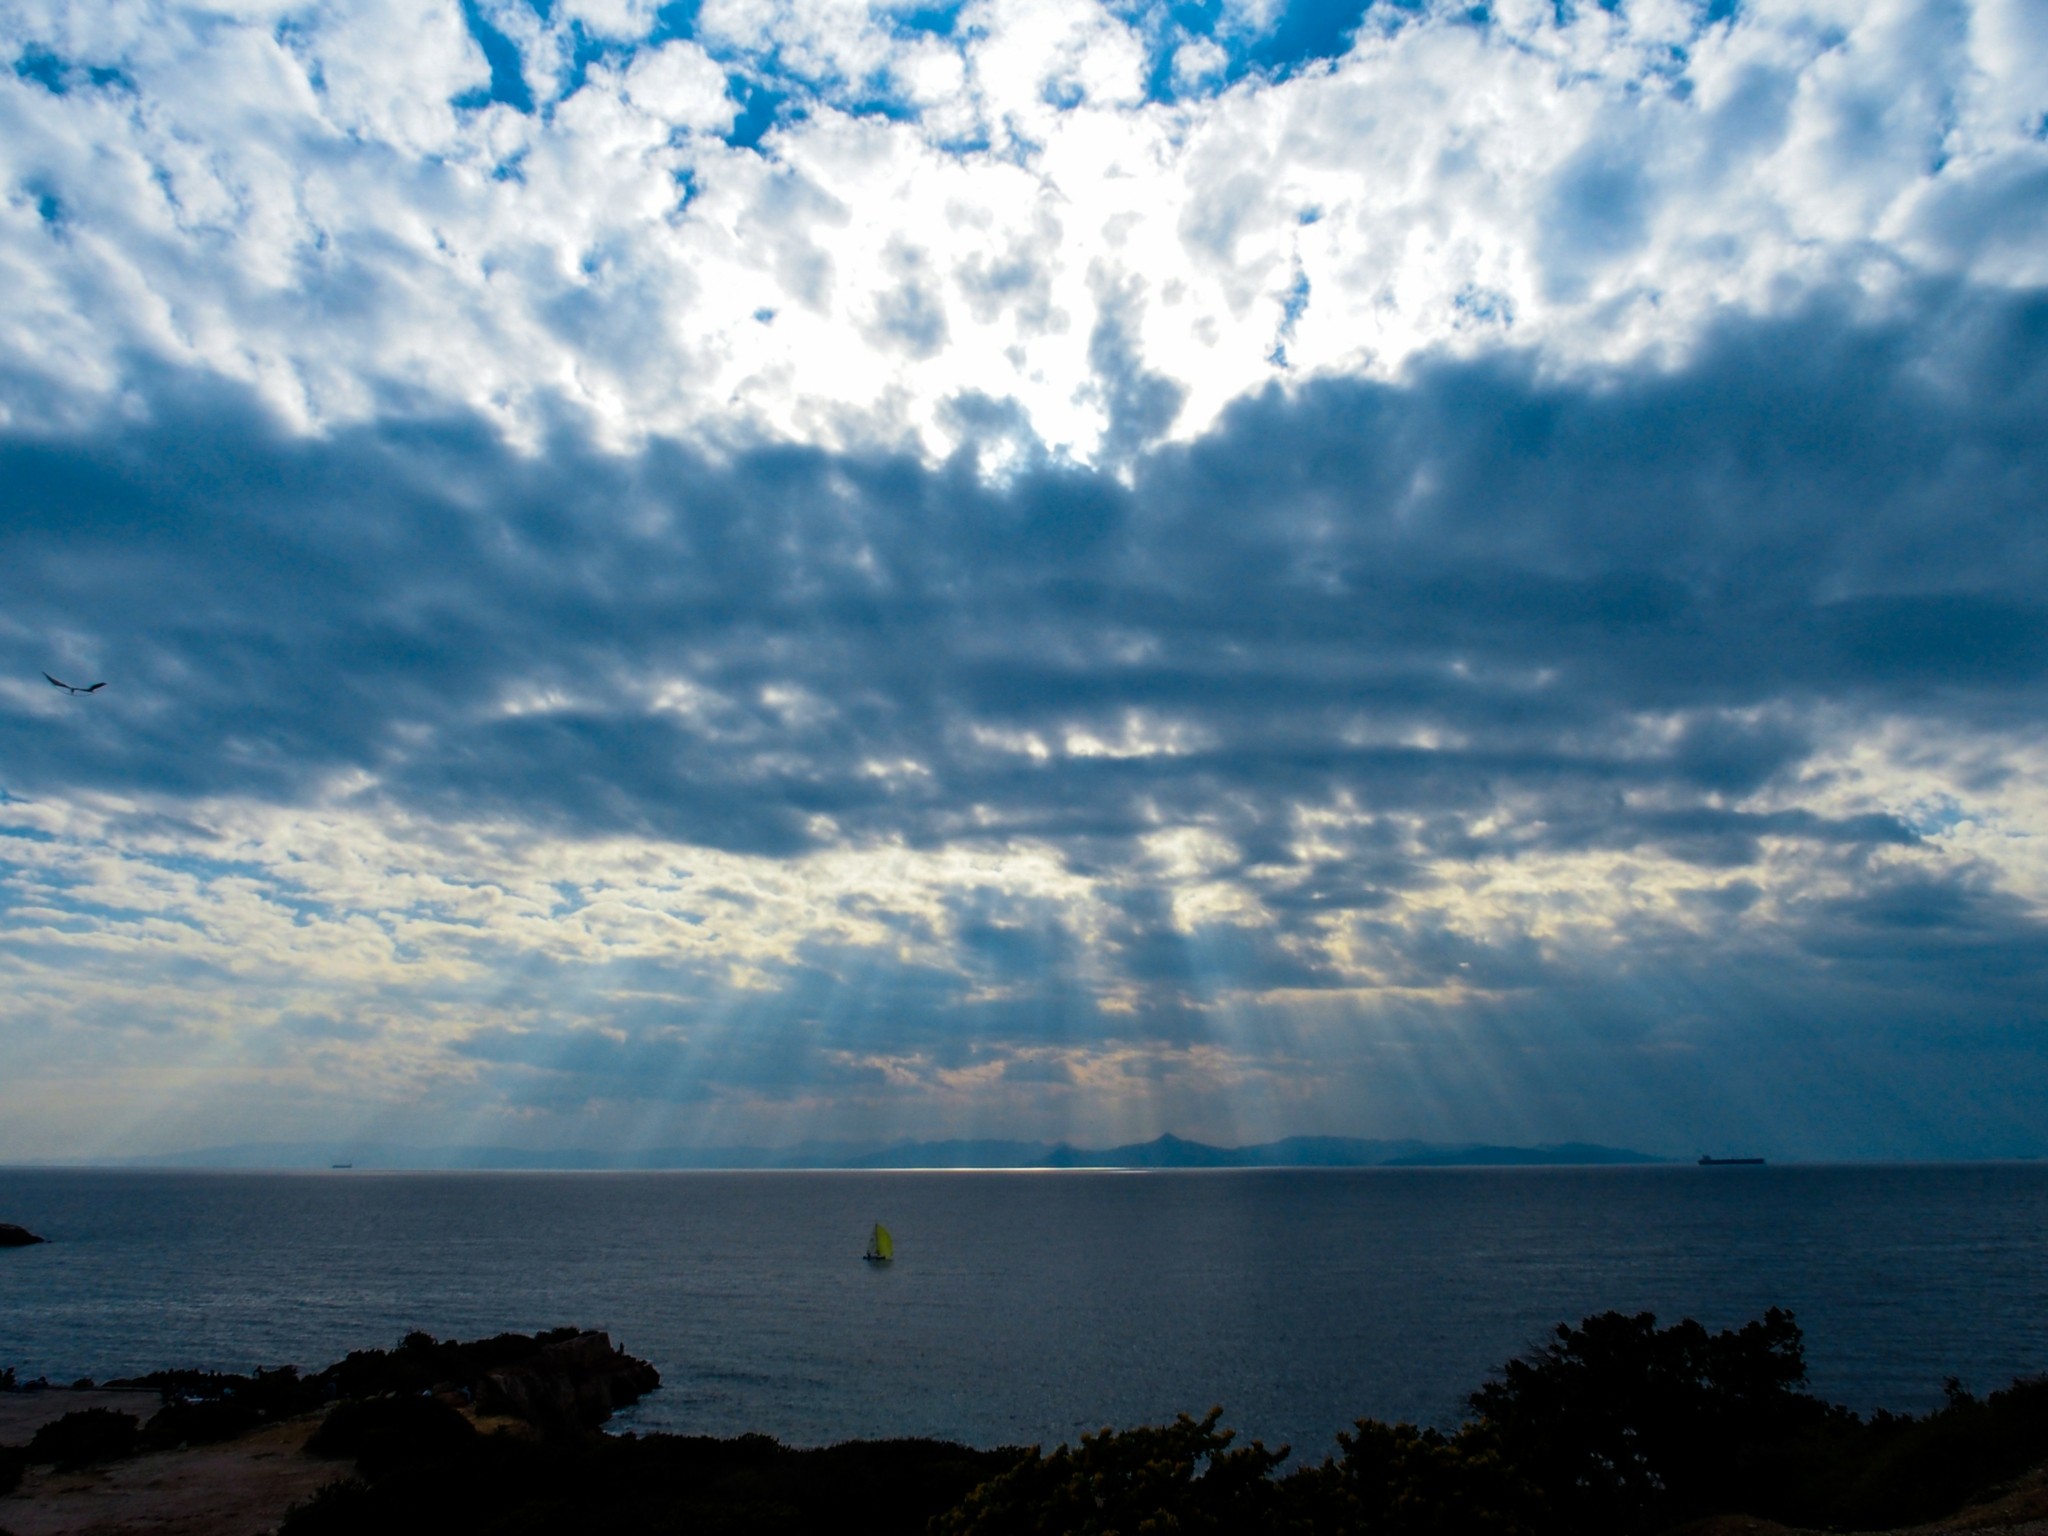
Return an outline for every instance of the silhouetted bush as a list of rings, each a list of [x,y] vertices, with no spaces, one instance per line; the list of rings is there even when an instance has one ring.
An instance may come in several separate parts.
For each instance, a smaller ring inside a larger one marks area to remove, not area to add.
[[[2048,1380],[2020,1382],[1980,1403],[1953,1384],[1946,1407],[1922,1419],[1880,1413],[1867,1420],[1805,1394],[1803,1340],[1792,1314],[1775,1309],[1739,1329],[1714,1333],[1689,1320],[1660,1329],[1653,1315],[1606,1313],[1560,1329],[1546,1346],[1508,1365],[1469,1398],[1474,1417],[1453,1434],[1361,1419],[1341,1440],[1338,1457],[1273,1478],[1279,1455],[1228,1452],[1216,1419],[1085,1437],[1079,1449],[1030,1456],[933,1527],[944,1536],[1049,1536],[1056,1532],[1243,1530],[1305,1536],[1643,1536],[1700,1515],[1738,1513],[1837,1529],[1872,1528],[1935,1519],[2048,1456]]]
[[[1540,1524],[1542,1500],[1529,1481],[1468,1430],[1452,1436],[1406,1424],[1359,1420],[1351,1433],[1339,1433],[1339,1457],[1292,1473],[1283,1482],[1290,1530],[1321,1532],[1370,1531],[1379,1536],[1526,1536]]]
[[[1797,1477],[1765,1511],[1780,1519],[1852,1529],[1919,1523],[1951,1513],[2048,1458],[2048,1377],[2020,1380],[1980,1401],[1951,1379],[1944,1408],[1920,1418],[1879,1412],[1865,1422],[1849,1414],[1797,1449]]]
[[[138,1449],[141,1423],[133,1416],[100,1407],[70,1413],[40,1427],[30,1441],[26,1458],[33,1463],[51,1463],[66,1469],[129,1456]]]
[[[1084,1435],[1078,1448],[1061,1447],[1048,1456],[1031,1450],[1019,1464],[973,1492],[962,1505],[933,1523],[934,1536],[1101,1536],[1146,1530],[1171,1531],[1188,1536],[1246,1534],[1276,1529],[1281,1497],[1270,1475],[1288,1451],[1269,1451],[1258,1442],[1231,1450],[1234,1432],[1216,1427],[1222,1410],[1214,1408],[1198,1422],[1183,1413],[1172,1425]]]
[[[164,1371],[108,1384],[128,1390],[157,1390],[166,1403],[143,1427],[144,1443],[153,1448],[214,1443],[239,1437],[266,1421],[284,1419],[320,1407],[328,1398],[319,1385],[302,1378],[296,1367],[288,1365],[247,1375],[191,1371]]]
[[[429,1397],[390,1397],[344,1402],[333,1409],[307,1443],[307,1451],[315,1455],[353,1458],[372,1479],[411,1465],[445,1462],[464,1453],[478,1437],[475,1427],[456,1410]]]
[[[27,1457],[20,1448],[0,1447],[0,1497],[12,1492],[20,1485],[27,1463]]]
[[[1775,1308],[1738,1330],[1711,1333],[1691,1319],[1660,1330],[1653,1315],[1610,1312],[1586,1319],[1577,1329],[1561,1324],[1548,1346],[1507,1366],[1468,1399],[1476,1417],[1467,1432],[1539,1489],[1552,1527],[1572,1532],[1623,1533],[1655,1528],[1688,1516],[1749,1505],[1784,1481],[1783,1450],[1798,1437],[1819,1427],[1834,1410],[1797,1390],[1805,1378],[1802,1336],[1791,1313]]]

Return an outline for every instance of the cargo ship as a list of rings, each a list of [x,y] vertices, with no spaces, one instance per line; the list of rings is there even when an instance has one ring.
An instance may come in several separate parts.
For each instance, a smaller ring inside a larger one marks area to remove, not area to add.
[[[1698,1159],[1698,1166],[1705,1167],[1738,1166],[1763,1166],[1766,1160],[1761,1157],[1718,1157],[1702,1154]]]

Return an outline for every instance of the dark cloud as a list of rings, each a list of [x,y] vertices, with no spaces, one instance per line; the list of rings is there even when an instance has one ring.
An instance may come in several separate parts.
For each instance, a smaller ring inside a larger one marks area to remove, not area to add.
[[[1894,977],[1894,984],[1912,986],[1937,977],[1955,988],[1948,1003],[1960,1016],[2030,1021],[2037,1016],[2042,982],[2048,979],[2048,931],[2024,901],[1994,887],[1985,871],[1967,867],[1943,872],[1918,870],[1890,873],[1863,882],[1853,893],[1816,901],[1801,915],[1800,938],[1805,952],[1825,961],[1849,963],[1862,975]]]
[[[1171,427],[1186,398],[1187,388],[1176,380],[1146,368],[1132,336],[1143,314],[1142,287],[1136,283],[1114,288],[1098,283],[1099,317],[1090,335],[1088,357],[1107,420],[1100,451],[1110,463],[1121,463],[1143,445],[1160,437]]]
[[[1546,296],[1555,299],[1583,298],[1590,275],[1600,263],[1629,254],[1641,246],[1648,234],[1651,194],[1650,179],[1623,135],[1617,135],[1612,146],[1604,142],[1565,165],[1555,178],[1538,253],[1544,265]]]
[[[1237,851],[1230,878],[1279,926],[1230,962],[1273,987],[1328,984],[1287,936],[1340,914],[1365,917],[1431,880],[1430,863],[1546,850],[1643,849],[1713,870],[1752,863],[1768,838],[1843,857],[1915,839],[1896,819],[1802,806],[1804,767],[1856,719],[1905,718],[1934,740],[2032,736],[2047,674],[2048,299],[1938,289],[1882,324],[1828,309],[1726,326],[1683,365],[1558,380],[1521,355],[1428,362],[1400,385],[1334,381],[1243,400],[1200,440],[1134,459],[1127,480],[1043,460],[1001,483],[895,456],[780,447],[713,453],[670,442],[610,456],[565,425],[532,454],[506,446],[479,422],[427,420],[292,437],[227,387],[159,379],[148,421],[0,441],[6,665],[16,678],[80,669],[111,682],[91,701],[18,694],[0,709],[0,764],[14,794],[90,789],[301,800],[346,772],[372,775],[370,794],[432,816],[498,816],[574,834],[628,831],[779,857],[837,839],[899,838],[918,846],[1031,837],[1055,842],[1076,870],[1134,869],[1139,839],[1167,826],[1205,827]],[[1070,964],[1072,936],[1045,915],[961,911],[954,936],[973,965],[1004,976]],[[1187,942],[1165,916],[1132,913],[1112,944],[1131,973],[1170,988]],[[1134,441],[1157,428],[1155,401],[1107,331],[1095,351]],[[1306,847],[1303,814],[1333,813]],[[1769,788],[1777,809],[1736,804]]]
[[[951,936],[964,964],[999,981],[1032,980],[1073,972],[1077,961],[1077,942],[1058,911],[1045,902],[1027,903],[1005,893],[982,890],[954,895],[949,903],[954,909]]]

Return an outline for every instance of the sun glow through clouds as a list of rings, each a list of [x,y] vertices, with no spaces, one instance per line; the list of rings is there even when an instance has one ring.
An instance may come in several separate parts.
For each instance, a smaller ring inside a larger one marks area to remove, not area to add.
[[[1368,1134],[1602,1140],[1684,1151],[1707,1125],[1770,1126],[1788,1156],[2040,1151],[2048,806],[2042,803],[2048,227],[2048,34],[2024,0],[1368,6],[1356,23],[1312,7],[1108,8],[1082,0],[977,0],[933,14],[850,3],[380,5],[7,5],[0,91],[0,650],[0,1156],[59,1156],[333,1132],[619,1148],[826,1137]],[[1846,1057],[1885,1113],[1846,1117],[1832,1086]],[[42,671],[112,679],[90,700],[49,690]]]

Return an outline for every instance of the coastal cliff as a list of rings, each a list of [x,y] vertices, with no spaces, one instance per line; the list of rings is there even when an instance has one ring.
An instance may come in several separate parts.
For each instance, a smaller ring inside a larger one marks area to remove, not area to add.
[[[613,1345],[604,1332],[584,1332],[541,1345],[530,1358],[485,1372],[472,1390],[479,1414],[516,1417],[546,1429],[591,1428],[606,1421],[616,1409],[630,1404],[661,1384],[658,1370]]]

